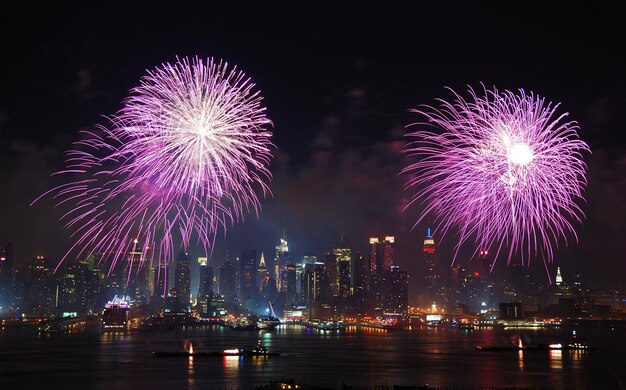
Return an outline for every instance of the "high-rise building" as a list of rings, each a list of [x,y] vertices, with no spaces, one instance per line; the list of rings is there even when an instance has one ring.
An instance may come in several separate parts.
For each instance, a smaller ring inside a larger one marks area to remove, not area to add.
[[[164,261],[159,261],[159,264],[155,267],[153,272],[154,282],[154,286],[153,297],[151,301],[155,306],[160,307],[164,304],[165,300],[167,297],[167,289],[168,281],[167,283],[168,276],[166,262]]]
[[[227,254],[224,262],[220,268],[219,273],[219,294],[224,297],[225,302],[230,303],[234,303],[236,300],[236,276],[235,269],[234,265]]]
[[[379,238],[375,237],[370,237],[369,240],[369,275],[382,274],[383,267],[382,260],[382,249],[379,240]]]
[[[58,273],[59,278],[57,307],[62,312],[69,312],[82,313],[82,307],[79,296],[79,292],[84,292],[84,276],[80,270],[79,264],[71,263],[63,265],[65,266]]]
[[[38,256],[28,263],[26,273],[26,304],[30,312],[37,315],[47,315],[52,314],[56,311],[56,307],[58,302],[58,288],[57,279],[54,273],[54,266],[48,259],[43,256]]]
[[[256,285],[257,274],[257,254],[256,250],[246,250],[248,251],[243,251],[240,260],[240,291],[239,296],[240,302],[246,304],[247,300],[256,300],[257,284]]]
[[[308,314],[310,320],[317,319],[328,319],[332,317],[331,296],[330,281],[329,274],[324,263],[318,262],[313,264],[306,264],[304,270],[302,283],[303,299],[307,306]]]
[[[437,302],[442,284],[441,281],[441,276],[438,269],[436,248],[436,244],[430,228],[427,228],[426,236],[423,242],[423,246],[422,250],[425,268],[424,281],[424,305],[429,306],[433,303],[441,304],[441,302]]]
[[[133,246],[128,255],[124,273],[128,277],[125,282],[126,288],[126,295],[130,296],[134,301],[135,305],[142,304],[147,304],[150,293],[148,289],[149,266],[144,266],[144,265],[149,247],[142,248],[137,239],[133,241]]]
[[[284,288],[284,292],[286,293],[286,305],[289,306],[295,304],[297,301],[296,278],[296,265],[292,263],[288,263],[285,268],[283,275],[283,280],[281,284],[281,288]]]
[[[288,244],[283,231],[283,236],[280,240],[279,244],[275,248],[274,274],[274,279],[276,280],[277,286],[278,291],[286,291],[280,286],[282,279],[282,274],[285,270],[285,268],[290,259]]]
[[[256,283],[257,287],[260,287],[260,285],[264,280],[269,271],[265,260],[264,254],[262,251],[261,254],[257,268]]]
[[[383,271],[390,271],[393,264],[394,266],[394,256],[395,236],[386,236],[382,244]]]
[[[208,265],[208,259],[205,257],[198,257],[199,271],[199,279],[198,298],[202,296],[212,296],[214,292],[213,281],[214,280],[213,273],[213,268]]]
[[[388,294],[385,294],[385,312],[390,313],[404,315],[408,315],[408,274],[400,269],[398,266],[391,266],[390,270],[385,273],[386,284],[388,287]]]
[[[0,290],[4,287],[8,287],[12,279],[12,259],[7,258],[6,248],[12,243],[10,243],[5,247],[0,246]]]
[[[187,252],[180,252],[177,258],[175,270],[175,278],[174,282],[175,284],[174,288],[178,303],[180,304],[182,309],[185,309],[189,307],[191,294],[191,258]]]
[[[338,296],[338,284],[337,261],[336,257],[333,252],[329,251],[324,253],[324,264],[329,276],[330,289],[333,296]]]
[[[364,255],[357,251],[354,257],[355,258],[354,273],[354,304],[359,313],[363,313],[366,307],[368,295],[368,274],[369,262],[366,260]]]
[[[348,243],[344,241],[343,236],[340,242],[334,245],[333,252],[336,262],[337,272],[336,287],[338,294],[337,294],[340,298],[345,299],[353,295],[352,272],[353,265],[352,262],[352,252]]]

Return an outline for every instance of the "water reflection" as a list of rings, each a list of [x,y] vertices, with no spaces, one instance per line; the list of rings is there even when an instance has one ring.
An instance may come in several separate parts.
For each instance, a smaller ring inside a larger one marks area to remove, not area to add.
[[[194,371],[194,357],[189,355],[188,360],[187,372],[188,374],[188,379],[187,384],[188,382],[188,388],[192,389],[193,388],[195,387],[194,376],[195,372]]]
[[[563,368],[562,361],[562,351],[557,349],[550,349],[549,354],[550,365],[550,369],[557,369],[559,370]]]
[[[521,372],[522,371],[524,370],[524,352],[521,350],[519,350],[518,353],[518,366]]]

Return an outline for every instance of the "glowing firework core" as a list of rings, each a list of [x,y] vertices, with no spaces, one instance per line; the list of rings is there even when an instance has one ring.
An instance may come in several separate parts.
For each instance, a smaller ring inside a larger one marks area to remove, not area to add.
[[[524,143],[517,143],[512,146],[509,151],[508,156],[509,161],[515,164],[522,165],[526,165],[530,163],[534,159],[534,155],[532,151],[528,145]]]

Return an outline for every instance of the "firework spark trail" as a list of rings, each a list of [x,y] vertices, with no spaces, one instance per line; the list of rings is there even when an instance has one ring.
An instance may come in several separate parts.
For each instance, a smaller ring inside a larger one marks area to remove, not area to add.
[[[110,270],[136,246],[135,238],[141,240],[143,248],[150,247],[160,260],[174,257],[174,237],[180,239],[184,248],[188,247],[193,235],[209,251],[219,230],[226,232],[227,226],[243,219],[244,215],[252,210],[258,215],[260,205],[257,190],[265,197],[269,192],[271,149],[271,132],[263,128],[271,125],[261,104],[262,97],[244,73],[222,61],[183,58],[172,64],[167,63],[149,72],[131,92],[119,113],[112,119],[110,129],[100,126],[94,131],[82,132],[85,138],[75,143],[75,148],[67,152],[66,167],[56,175],[72,175],[73,181],[59,186],[42,195],[57,199],[57,206],[70,205],[70,210],[62,217],[76,242],[61,261],[72,255],[78,257],[92,253],[98,253],[110,258]]]
[[[567,243],[568,235],[578,239],[573,223],[581,223],[584,215],[577,203],[583,200],[582,193],[586,183],[586,166],[582,159],[582,153],[590,152],[589,146],[577,137],[577,122],[564,120],[567,114],[557,115],[558,104],[554,105],[531,93],[527,94],[521,89],[519,93],[482,90],[484,94],[480,97],[471,87],[469,101],[453,91],[455,99],[451,103],[439,98],[439,107],[425,106],[411,110],[426,117],[426,122],[414,123],[421,129],[406,135],[412,139],[405,149],[406,155],[418,157],[418,161],[410,164],[401,172],[410,176],[405,187],[416,191],[407,207],[420,207],[423,211],[415,226],[432,213],[437,231],[443,236],[453,228],[459,232],[454,256],[467,241],[475,243],[475,255],[480,249],[497,248],[492,268],[501,253],[505,254],[509,263],[513,256],[520,255],[523,264],[540,255],[545,263],[551,261],[561,238]]]

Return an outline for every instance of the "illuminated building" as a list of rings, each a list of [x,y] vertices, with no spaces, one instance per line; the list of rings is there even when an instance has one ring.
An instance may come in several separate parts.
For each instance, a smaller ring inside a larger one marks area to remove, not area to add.
[[[383,271],[390,271],[392,266],[394,263],[394,254],[395,236],[386,236],[382,244]]]
[[[408,315],[408,274],[400,269],[399,266],[391,266],[390,271],[385,271],[385,285],[388,286],[384,299],[385,300],[384,311],[386,313],[404,315]]]
[[[154,275],[154,288],[152,302],[155,306],[160,307],[164,304],[165,300],[167,297],[167,279],[168,279],[166,263],[164,261],[160,261],[158,266],[154,268],[153,277]]]
[[[422,251],[424,260],[425,270],[425,279],[424,283],[425,291],[424,293],[425,299],[424,303],[429,305],[438,301],[442,284],[441,281],[441,276],[438,270],[436,247],[436,243],[430,228],[427,228],[427,233],[423,243]]]
[[[369,255],[370,270],[369,274],[371,275],[382,274],[382,268],[383,270],[382,261],[382,253],[381,248],[378,237],[371,237],[369,240],[369,251],[370,257]]]
[[[288,263],[285,267],[285,270],[283,274],[283,280],[281,283],[281,288],[284,288],[284,292],[286,293],[286,306],[295,304],[297,299],[296,280],[296,265],[292,263]]]
[[[359,313],[363,313],[366,307],[368,295],[368,270],[369,262],[366,260],[364,255],[357,251],[355,255],[355,259],[354,286],[354,304]]]
[[[261,254],[258,267],[257,268],[256,284],[260,287],[260,285],[263,281],[268,273],[268,269],[265,260],[264,254],[262,251]]]
[[[309,318],[309,320],[318,319],[326,319],[332,317],[332,309],[330,305],[331,299],[330,281],[329,274],[324,263],[319,262],[312,264],[305,264],[302,283],[303,299],[306,304]]]
[[[26,278],[26,299],[27,311],[40,316],[54,314],[58,299],[56,278],[53,272],[55,267],[48,259],[43,256],[37,256],[27,265]]]
[[[247,301],[256,299],[257,286],[256,285],[257,268],[256,259],[257,250],[246,250],[248,251],[243,251],[240,260],[240,286],[239,299],[244,305],[248,304]]]
[[[188,308],[190,302],[191,288],[191,259],[187,252],[180,252],[177,258],[175,272],[174,288],[178,303],[182,309]]]
[[[330,251],[324,253],[324,264],[329,276],[330,291],[333,296],[338,296],[338,286],[337,282],[338,278],[337,269],[337,263],[336,256]]]
[[[210,266],[208,266],[208,259],[205,257],[198,257],[199,271],[199,276],[198,299],[203,296],[212,296],[214,291],[213,282],[213,268]]]
[[[560,267],[557,267],[557,271],[555,281],[556,286],[561,286],[563,283],[563,279],[561,274]]]
[[[13,246],[11,242],[8,242],[4,248],[0,246],[0,293],[4,289],[8,290],[11,286],[13,278]]]
[[[274,274],[274,278],[277,284],[278,291],[287,291],[281,287],[282,275],[290,258],[289,253],[288,243],[285,237],[285,233],[283,230],[283,236],[280,240],[279,244],[275,248]]]
[[[235,268],[232,262],[227,254],[224,262],[220,268],[219,273],[219,292],[224,298],[225,302],[230,303],[235,302],[236,298],[236,277]]]
[[[144,266],[144,262],[146,262],[146,258],[149,247],[142,248],[137,239],[133,240],[134,245],[128,255],[127,261],[125,265],[124,274],[126,278],[123,282],[125,289],[122,289],[125,294],[130,296],[137,304],[147,304],[150,293],[148,288],[149,266]],[[128,275],[134,275],[129,279]]]
[[[502,320],[518,320],[523,318],[522,309],[522,304],[519,302],[503,302],[499,304],[499,318]]]
[[[345,299],[353,295],[352,274],[352,252],[348,243],[345,242],[342,236],[341,241],[335,244],[333,250],[333,255],[335,259],[337,268],[336,284],[336,290],[340,299]]]

